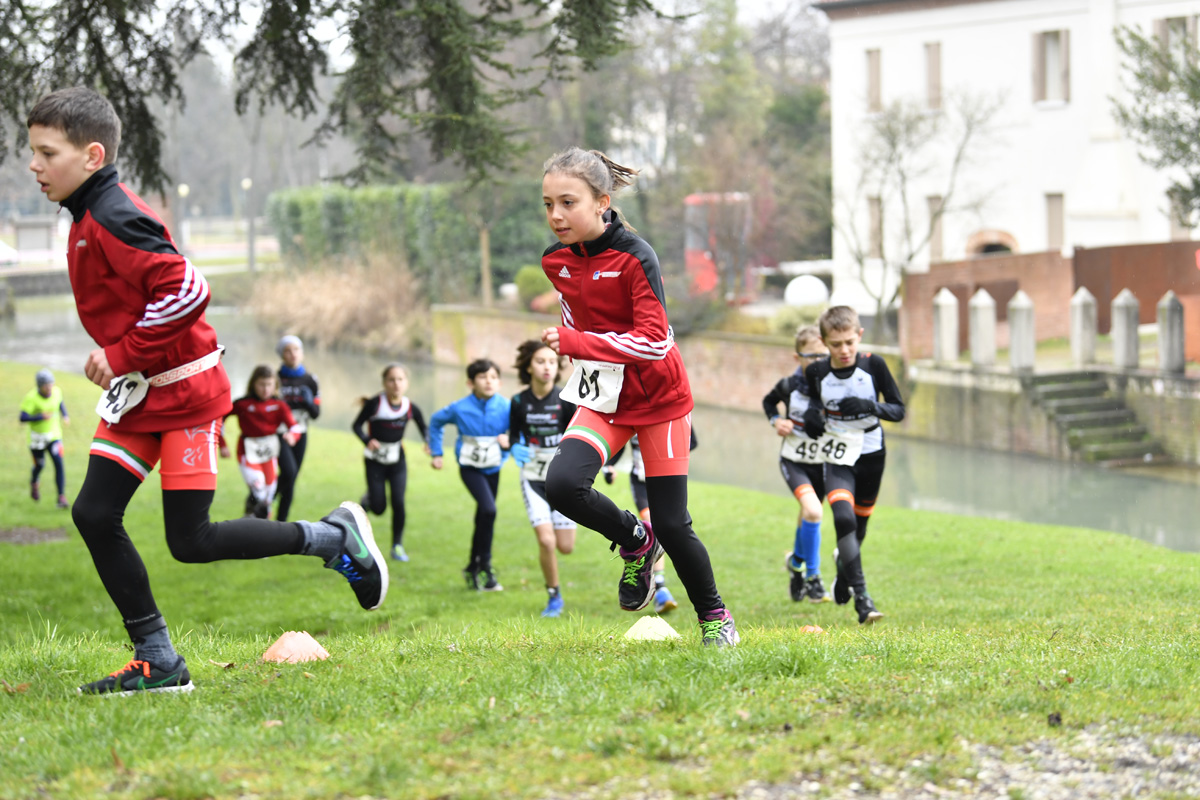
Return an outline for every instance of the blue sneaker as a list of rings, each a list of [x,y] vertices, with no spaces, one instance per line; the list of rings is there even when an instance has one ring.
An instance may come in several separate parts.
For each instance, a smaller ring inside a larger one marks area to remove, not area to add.
[[[401,544],[395,544],[392,549],[391,556],[393,560],[401,562],[408,562],[409,558],[404,548]]]
[[[667,587],[663,586],[656,591],[654,598],[655,612],[661,615],[668,613],[678,607],[678,603],[674,600],[672,595]]]
[[[548,602],[545,608],[541,613],[541,617],[552,618],[556,618],[560,616],[564,609],[564,602],[561,594],[557,594],[549,598]]]

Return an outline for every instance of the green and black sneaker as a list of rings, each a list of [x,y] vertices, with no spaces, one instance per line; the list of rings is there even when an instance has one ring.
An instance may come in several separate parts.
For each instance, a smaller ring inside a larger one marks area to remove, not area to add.
[[[182,657],[178,657],[176,662],[170,669],[163,669],[149,661],[134,659],[128,662],[125,666],[102,679],[82,686],[77,689],[79,694],[96,694],[108,696],[127,696],[137,694],[166,692],[175,693],[187,693],[194,689],[185,661]]]
[[[343,530],[345,536],[341,552],[324,565],[340,573],[348,580],[362,608],[370,610],[380,607],[386,597],[388,586],[388,569],[381,552],[374,540],[372,527],[363,509],[358,503],[346,501],[321,520]]]
[[[663,553],[663,549],[654,535],[650,523],[640,521],[636,524],[644,530],[643,545],[636,550],[627,550],[622,547],[618,551],[624,563],[618,591],[620,608],[629,611],[640,611],[648,606],[655,594],[655,586],[653,578],[654,565]]]

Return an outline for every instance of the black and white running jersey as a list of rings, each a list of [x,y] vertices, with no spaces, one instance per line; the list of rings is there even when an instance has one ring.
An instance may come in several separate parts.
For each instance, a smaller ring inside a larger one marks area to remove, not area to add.
[[[845,368],[833,369],[830,359],[823,359],[810,364],[805,371],[805,377],[817,405],[824,409],[828,421],[839,423],[845,427],[864,431],[862,455],[884,450],[884,441],[880,421],[898,422],[904,418],[905,407],[897,386],[884,359],[878,355],[860,353],[855,364]],[[848,397],[859,397],[875,402],[877,412],[870,414],[847,414],[838,409],[840,401]]]
[[[791,375],[781,379],[762,400],[762,407],[769,421],[779,414],[779,403],[787,403],[786,417],[793,421],[795,433],[802,433],[804,428],[803,415],[813,403],[804,374],[798,370]]]
[[[416,425],[423,441],[427,439],[427,428],[422,411],[405,396],[398,405],[394,406],[388,401],[386,393],[381,393],[366,401],[352,425],[355,434],[365,443],[373,439],[382,443],[398,442],[402,440],[408,421],[412,420]]]
[[[545,397],[538,399],[531,388],[527,388],[511,398],[509,435],[511,443],[517,444],[523,434],[526,444],[532,447],[557,447],[576,409],[576,405],[560,398],[560,388],[555,385]]]

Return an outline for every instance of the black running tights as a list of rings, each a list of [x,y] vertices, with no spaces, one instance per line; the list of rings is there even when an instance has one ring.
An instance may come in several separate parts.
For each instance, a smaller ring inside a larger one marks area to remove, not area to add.
[[[647,477],[645,483],[654,534],[671,560],[681,582],[698,614],[725,607],[716,586],[707,550],[694,531],[687,507],[687,475]],[[633,545],[632,532],[638,520],[637,516],[616,506],[613,501],[592,487],[604,460],[593,447],[579,439],[565,439],[550,465],[546,485],[547,497],[551,506],[579,524],[594,530],[620,546]]]
[[[460,476],[476,503],[476,508],[470,558],[468,568],[490,568],[494,533],[494,526],[497,513],[496,502],[500,475],[499,471],[489,474],[485,473],[474,467],[460,466]]]
[[[368,505],[372,514],[381,515],[387,510],[388,498],[387,491],[390,490],[392,510],[392,542],[393,546],[402,544],[406,518],[405,500],[407,471],[405,458],[402,453],[399,461],[394,464],[383,464],[370,459],[364,459],[366,475]]]
[[[155,617],[158,613],[145,567],[123,524],[125,509],[142,481],[112,460],[92,454],[82,487],[72,507],[72,517],[93,558],[99,577],[127,624]],[[206,490],[164,490],[162,494],[164,523],[167,543],[172,555],[181,562],[200,563],[231,559],[253,559],[300,552],[304,537],[299,525],[251,518],[214,523],[208,518],[214,492]]]
[[[865,538],[870,514],[878,496],[887,453],[883,450],[860,457],[853,466],[827,464],[826,489],[830,496],[838,489],[847,490],[854,500],[834,499],[830,504],[835,524],[839,561],[841,565],[841,573],[856,592],[865,591],[865,578],[862,565],[861,546]]]
[[[278,457],[279,472],[277,489],[278,507],[276,517],[277,521],[287,521],[294,494],[294,487],[305,455],[307,442],[307,433],[301,433],[295,445],[290,445],[281,437],[280,453]]]

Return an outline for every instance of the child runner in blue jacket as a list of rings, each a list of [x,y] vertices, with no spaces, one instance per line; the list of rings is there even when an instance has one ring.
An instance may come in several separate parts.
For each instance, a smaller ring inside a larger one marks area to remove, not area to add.
[[[491,563],[491,556],[500,468],[508,453],[509,442],[507,433],[510,419],[510,401],[497,393],[500,385],[499,367],[490,359],[477,359],[468,366],[466,372],[471,393],[437,411],[430,420],[428,442],[434,470],[443,468],[443,427],[448,424],[455,424],[458,434],[454,449],[462,480],[476,503],[470,560],[463,572],[469,590],[502,591]]]

